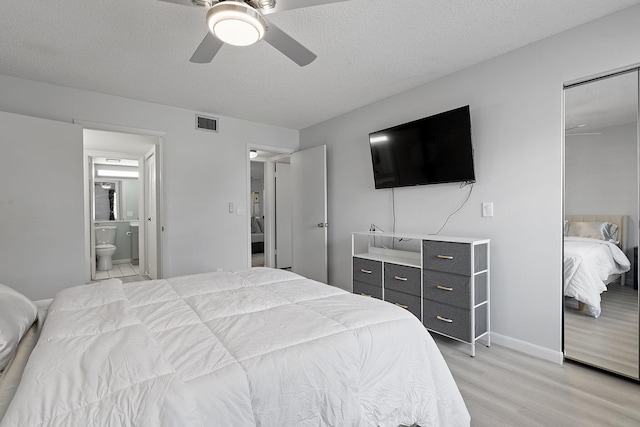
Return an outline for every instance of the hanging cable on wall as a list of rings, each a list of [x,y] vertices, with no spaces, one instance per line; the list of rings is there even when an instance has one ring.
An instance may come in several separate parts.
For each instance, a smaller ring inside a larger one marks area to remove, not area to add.
[[[460,189],[461,189],[468,185],[471,187],[467,196],[461,205],[447,217],[443,224],[437,232],[431,234],[434,235],[438,235],[444,228],[452,216],[454,215],[462,209],[466,204],[470,198],[471,195],[473,190],[473,182],[465,182],[460,185]]]

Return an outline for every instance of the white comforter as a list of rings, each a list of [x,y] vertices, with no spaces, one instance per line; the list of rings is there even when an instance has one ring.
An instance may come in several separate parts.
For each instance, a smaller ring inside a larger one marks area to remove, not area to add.
[[[564,242],[564,295],[574,298],[586,304],[589,314],[597,318],[601,312],[600,304],[601,300],[600,294],[608,289],[604,282],[611,274],[619,274],[629,271],[630,263],[623,251],[614,243],[595,239],[576,237],[565,237]]]
[[[352,294],[280,270],[255,269],[236,272],[214,273],[123,285],[113,282],[70,288],[59,293],[52,304],[41,337],[29,361],[18,390],[1,426],[122,426],[392,426],[418,424],[422,426],[469,425],[469,415],[449,371],[432,338],[413,315],[388,303]]]

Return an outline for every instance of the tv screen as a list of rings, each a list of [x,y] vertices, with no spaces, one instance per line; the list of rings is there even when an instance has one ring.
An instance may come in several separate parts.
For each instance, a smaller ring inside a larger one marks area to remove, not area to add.
[[[372,158],[375,189],[457,182],[475,182],[469,106],[466,106],[386,129],[371,133],[369,137]]]

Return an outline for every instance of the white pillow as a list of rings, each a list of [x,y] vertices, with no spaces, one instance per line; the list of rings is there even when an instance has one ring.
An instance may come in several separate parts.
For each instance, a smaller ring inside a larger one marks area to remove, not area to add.
[[[0,372],[4,369],[12,358],[21,339],[36,319],[37,313],[37,307],[28,298],[7,286],[0,284]]]
[[[597,239],[606,241],[617,240],[618,226],[609,222],[570,222],[569,225],[568,236],[573,236]]]

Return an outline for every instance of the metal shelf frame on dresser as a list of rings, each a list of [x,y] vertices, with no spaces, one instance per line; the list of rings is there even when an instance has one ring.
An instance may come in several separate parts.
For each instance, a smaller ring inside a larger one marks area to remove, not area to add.
[[[490,239],[376,232],[352,232],[352,281],[354,293],[377,298],[393,303],[413,313],[429,331],[469,344],[471,348],[471,356],[475,356],[475,342],[484,337],[486,347],[490,347]],[[414,241],[419,247],[394,249],[396,241]],[[384,245],[385,237],[387,242],[392,241],[391,249]]]

